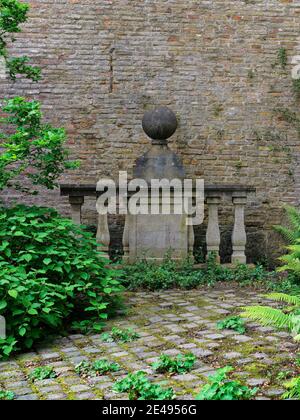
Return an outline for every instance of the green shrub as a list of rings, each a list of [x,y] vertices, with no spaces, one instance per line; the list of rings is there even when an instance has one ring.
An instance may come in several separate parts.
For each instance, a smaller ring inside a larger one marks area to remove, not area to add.
[[[231,329],[240,333],[240,334],[244,334],[246,331],[244,320],[241,317],[237,316],[231,316],[233,317],[228,317],[223,320],[217,322],[217,328],[222,330],[223,329]]]
[[[8,41],[13,42],[16,40],[13,34],[21,31],[20,24],[26,22],[29,8],[29,5],[23,2],[16,0],[0,0],[0,57],[3,57],[10,77],[13,81],[16,80],[17,75],[21,75],[36,82],[40,79],[41,71],[39,67],[28,66],[29,57],[24,56],[16,58],[14,57],[10,58],[8,54],[7,47]]]
[[[181,263],[176,262],[167,257],[164,260],[160,265],[145,260],[141,260],[132,265],[127,265],[123,267],[122,283],[130,290],[140,289],[155,290],[174,288],[192,289],[202,285],[212,286],[219,281],[235,281],[244,285],[264,281],[269,275],[261,265],[254,268],[250,268],[246,265],[238,265],[232,269],[216,263],[214,255],[210,255],[205,267],[200,269],[195,269],[193,263],[188,260]]]
[[[0,400],[14,400],[15,396],[15,394],[14,393],[10,391],[6,391],[0,390]]]
[[[237,381],[232,381],[228,380],[227,376],[234,368],[227,366],[223,368],[218,369],[216,373],[208,378],[208,383],[202,389],[196,398],[198,400],[247,400],[253,398],[257,392],[257,388],[251,389]]]
[[[189,353],[184,355],[180,354],[173,358],[165,354],[160,355],[159,360],[151,365],[156,372],[163,373],[167,372],[172,373],[176,373],[180,374],[188,372],[192,369],[196,361],[196,357],[191,353]]]
[[[115,327],[113,327],[110,333],[106,332],[106,333],[101,334],[101,339],[105,342],[109,342],[118,341],[124,343],[136,340],[136,339],[140,338],[139,334],[135,332],[131,329],[125,329],[123,330],[119,328]]]
[[[0,314],[6,318],[7,338],[0,340],[0,355],[8,355],[14,351],[26,348],[31,348],[35,342],[61,330],[64,325],[68,325],[75,319],[80,322],[81,318],[85,317],[85,323],[88,313],[90,323],[93,330],[98,331],[102,329],[103,323],[118,302],[117,296],[121,289],[118,281],[114,279],[112,271],[105,267],[106,262],[97,251],[95,242],[91,234],[87,232],[80,226],[75,225],[72,221],[61,217],[54,209],[31,207],[21,205],[10,209],[0,208]]]
[[[146,376],[146,373],[142,371],[137,372],[128,374],[125,378],[118,381],[114,384],[113,389],[116,392],[120,393],[129,392],[129,400],[170,400],[175,398],[174,392],[172,388],[163,389],[159,384],[152,384]]]
[[[41,366],[43,367],[38,367],[36,368],[30,373],[29,378],[33,380],[33,381],[38,380],[53,379],[57,377],[57,373],[54,371],[53,367],[47,366]]]
[[[66,141],[66,136],[64,128],[55,128],[48,124],[42,123],[42,116],[40,105],[37,101],[28,101],[21,97],[16,97],[5,101],[2,112],[8,115],[0,120],[10,130],[0,131],[0,145],[1,149],[0,160],[0,190],[10,187],[31,193],[37,193],[24,183],[25,178],[34,186],[38,185],[51,189],[57,186],[56,179],[68,168],[73,168],[78,166],[77,162],[67,161],[68,156],[68,152],[64,146]]]

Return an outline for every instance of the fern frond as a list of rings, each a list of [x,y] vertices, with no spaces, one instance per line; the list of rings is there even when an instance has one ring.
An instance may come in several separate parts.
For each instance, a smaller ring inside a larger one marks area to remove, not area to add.
[[[295,232],[288,228],[280,225],[277,225],[273,226],[274,230],[280,234],[287,243],[293,243],[298,239],[300,234],[297,232]]]
[[[284,293],[272,293],[265,295],[266,298],[281,302],[284,302],[290,305],[293,305],[300,306],[300,297],[296,296],[292,296]]]
[[[285,208],[288,218],[290,225],[294,228],[295,232],[297,229],[299,233],[300,227],[300,214],[299,210],[294,207],[290,206],[285,206]]]
[[[247,318],[260,322],[263,326],[274,326],[280,329],[285,328],[291,331],[292,325],[291,319],[289,315],[283,313],[281,310],[264,306],[251,306],[242,308],[244,312],[240,316]]]

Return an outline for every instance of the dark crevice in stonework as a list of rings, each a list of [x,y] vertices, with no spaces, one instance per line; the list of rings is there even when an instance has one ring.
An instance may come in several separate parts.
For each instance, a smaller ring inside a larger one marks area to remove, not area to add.
[[[114,53],[115,49],[113,46],[109,51],[109,68],[110,66],[109,75],[109,93],[113,93],[114,81]]]

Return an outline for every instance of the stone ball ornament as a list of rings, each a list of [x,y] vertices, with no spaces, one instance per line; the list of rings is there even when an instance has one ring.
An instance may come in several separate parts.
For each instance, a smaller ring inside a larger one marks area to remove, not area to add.
[[[175,133],[178,125],[176,116],[173,111],[166,107],[159,107],[145,113],[142,122],[142,126],[145,133],[153,140],[164,142]]]

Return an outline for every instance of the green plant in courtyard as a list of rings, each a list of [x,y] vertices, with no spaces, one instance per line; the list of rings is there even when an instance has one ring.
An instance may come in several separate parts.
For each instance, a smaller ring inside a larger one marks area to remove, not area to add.
[[[76,373],[77,373],[84,376],[91,375],[102,375],[111,372],[116,372],[120,370],[120,365],[116,363],[112,362],[110,362],[106,359],[95,360],[93,363],[89,363],[91,362],[85,360],[76,365],[75,368]]]
[[[229,366],[225,367],[217,370],[214,375],[209,376],[208,380],[208,384],[205,385],[195,399],[200,400],[248,400],[254,397],[258,390],[257,388],[250,389],[249,387],[243,385],[237,381],[233,381],[228,379],[228,373],[232,372],[233,368]]]
[[[10,77],[12,80],[16,80],[17,75],[21,75],[33,81],[37,81],[40,79],[41,71],[39,67],[35,67],[28,65],[29,59],[27,56],[17,57],[9,57],[7,46],[8,41],[12,42],[16,41],[13,34],[21,31],[20,26],[22,23],[26,22],[29,8],[29,5],[23,2],[16,0],[0,0],[0,58],[3,58]]]
[[[291,244],[295,244],[300,238],[300,211],[297,209],[291,206],[285,206],[285,210],[288,220],[288,226],[276,225],[275,224],[274,229],[284,238],[287,243]]]
[[[0,146],[2,150],[0,157],[0,190],[8,187],[12,187],[27,192],[31,192],[29,187],[23,182],[27,178],[33,185],[37,185],[52,189],[57,185],[55,180],[68,168],[75,168],[78,164],[74,161],[67,161],[68,153],[64,146],[66,139],[65,129],[59,128],[55,128],[48,124],[42,123],[42,115],[39,102],[35,101],[29,101],[21,97],[17,97],[5,101],[1,111],[7,115],[0,120],[8,128],[7,133],[0,131]],[[18,180],[22,174],[22,183]]]
[[[118,381],[114,384],[113,389],[115,392],[122,393],[129,393],[129,400],[170,400],[175,398],[174,392],[172,388],[162,388],[161,385],[152,383],[149,380],[146,376],[146,373],[142,371],[137,372],[128,374],[125,378]]]
[[[208,257],[206,265],[201,268],[195,268],[193,262],[189,260],[179,263],[174,261],[167,256],[160,265],[144,260],[139,260],[136,264],[130,265],[126,265],[123,269],[122,282],[128,289],[133,290],[141,288],[151,290],[167,289],[175,287],[186,289],[191,289],[203,285],[213,286],[217,281],[235,281],[244,285],[256,282],[264,281],[270,274],[260,265],[254,268],[249,267],[245,264],[240,264],[233,268],[229,268],[217,263],[215,255],[212,252]]]
[[[131,329],[121,329],[117,327],[113,327],[110,332],[106,332],[102,334],[101,335],[101,339],[106,342],[110,342],[117,341],[125,343],[128,342],[133,341],[139,338],[140,338],[139,334],[135,332]]]
[[[57,374],[53,368],[54,367],[46,366],[41,366],[43,367],[38,367],[36,368],[30,373],[29,378],[35,381],[36,380],[54,379],[55,378],[57,377]]]
[[[300,400],[300,376],[298,376],[285,383],[284,385],[287,390],[283,395],[282,398],[285,399],[295,399]]]
[[[0,390],[0,400],[14,400],[15,396],[14,392],[10,391],[8,391]]]
[[[217,322],[217,328],[222,330],[223,329],[231,329],[240,333],[240,334],[244,334],[246,331],[244,320],[241,317],[237,316],[230,316],[232,317],[228,317],[223,320]]]
[[[276,301],[284,302],[291,306],[285,309],[287,310],[282,310],[271,307],[265,306],[251,306],[243,308],[244,311],[241,316],[252,319],[259,322],[263,325],[268,326],[273,326],[279,329],[285,329],[292,333],[295,341],[300,341],[300,297],[296,296],[291,296],[287,294],[281,293],[272,293],[265,296]]]
[[[196,357],[192,353],[184,354],[179,354],[173,358],[165,354],[160,355],[158,361],[152,364],[152,368],[157,372],[162,373],[176,373],[180,374],[188,372],[192,370],[196,361]]]
[[[13,208],[0,208],[0,314],[6,318],[7,339],[0,339],[0,356],[7,356],[14,351],[31,347],[36,342],[58,332],[73,320],[89,319],[93,330],[98,331],[103,328],[104,322],[119,301],[120,284],[114,277],[114,272],[106,267],[106,261],[97,250],[95,240],[91,233],[86,232],[83,227],[74,224],[71,220],[62,218],[54,209],[31,207],[20,205]]]

